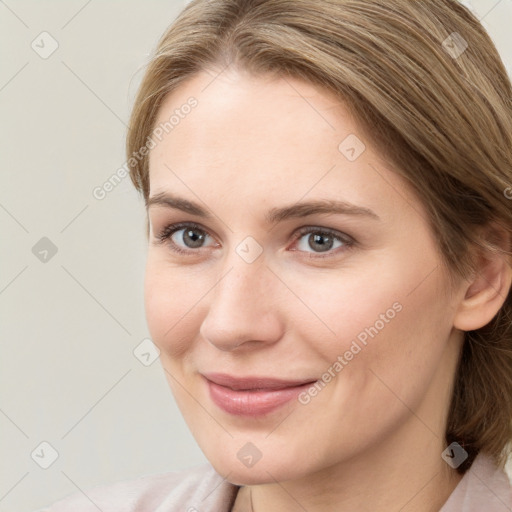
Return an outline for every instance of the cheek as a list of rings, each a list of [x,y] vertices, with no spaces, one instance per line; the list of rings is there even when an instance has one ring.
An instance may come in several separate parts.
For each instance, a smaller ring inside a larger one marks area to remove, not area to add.
[[[311,414],[317,412],[329,420],[325,422],[337,425],[345,438],[343,442],[326,428],[325,437],[333,440],[331,446],[357,446],[375,440],[385,432],[391,431],[421,404],[440,366],[445,369],[444,384],[435,388],[438,400],[443,399],[444,390],[449,390],[450,368],[442,364],[451,330],[451,317],[450,302],[443,298],[443,277],[436,272],[421,282],[432,268],[422,272],[420,264],[416,269],[391,273],[382,270],[350,277],[345,274],[318,287],[309,297],[319,315],[337,335],[319,336],[318,322],[311,322],[312,315],[303,315],[296,328],[307,336],[310,341],[305,357],[314,363],[321,379],[319,385],[302,396],[302,403]],[[380,428],[376,429],[375,418],[380,418]]]
[[[294,292],[301,300],[291,297],[287,298],[293,305],[293,317],[298,320],[293,323],[303,336],[313,342],[309,344],[332,360],[350,348],[352,341],[358,340],[363,348],[366,342],[376,336],[381,337],[385,331],[389,330],[390,325],[400,322],[407,286],[400,281],[400,275],[389,271],[383,273],[381,266],[368,266],[364,271],[354,268],[335,270],[320,275],[313,273],[308,277],[303,274],[295,276],[294,282],[290,278]]]
[[[172,358],[180,358],[190,349],[192,340],[196,335],[197,326],[194,320],[201,306],[200,300],[204,292],[199,280],[195,280],[182,269],[168,265],[157,257],[152,255],[148,255],[144,285],[144,293],[145,311],[148,328],[154,343],[158,346],[164,359],[168,356]]]
[[[348,314],[345,318],[350,328],[349,335],[339,347],[351,359],[344,370],[344,381],[348,386],[343,393],[349,392],[362,398],[367,397],[366,403],[372,403],[373,412],[384,418],[405,412],[404,403],[413,408],[419,405],[438,371],[446,362],[445,357],[450,337],[453,311],[449,300],[443,295],[443,280],[439,273],[433,273],[418,285],[426,273],[419,272],[397,275],[388,281],[382,281],[366,292],[367,301],[359,300],[354,306],[360,309],[361,315],[355,323]],[[446,380],[450,375],[446,372]],[[448,371],[448,366],[442,367]]]
[[[357,366],[384,365],[388,368],[398,365],[406,365],[411,372],[424,367],[425,362],[430,365],[425,371],[430,371],[441,354],[450,333],[453,310],[449,300],[444,297],[443,277],[440,270],[432,271],[435,266],[435,257],[427,255],[427,264],[420,255],[412,255],[408,258],[398,259],[395,254],[394,258],[387,255],[378,255],[377,261],[367,265],[363,273],[357,266],[322,275],[311,274],[311,279],[303,275],[295,280],[293,290],[311,310],[308,311],[297,299],[294,316],[298,319],[296,327],[304,338],[310,340],[309,346],[324,362],[327,368],[346,353],[350,367],[358,359]]]

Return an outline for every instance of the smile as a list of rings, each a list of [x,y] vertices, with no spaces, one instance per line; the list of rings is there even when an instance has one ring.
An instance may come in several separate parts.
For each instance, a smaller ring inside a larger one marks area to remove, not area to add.
[[[274,411],[295,398],[303,391],[317,381],[311,379],[290,381],[261,377],[251,377],[237,378],[222,374],[209,374],[203,376],[208,387],[210,398],[222,410],[230,414],[240,416],[260,416]]]

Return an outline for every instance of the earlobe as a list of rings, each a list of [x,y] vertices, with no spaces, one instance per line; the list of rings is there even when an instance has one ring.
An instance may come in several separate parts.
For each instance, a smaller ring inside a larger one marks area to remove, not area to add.
[[[454,327],[464,331],[476,330],[488,324],[495,316],[503,305],[511,289],[512,277],[512,271],[510,253],[510,235],[500,229],[501,235],[499,241],[500,251],[480,250],[473,276],[469,281],[465,281],[465,290],[463,298],[460,302],[454,321]],[[496,245],[496,231],[493,230],[493,241]]]

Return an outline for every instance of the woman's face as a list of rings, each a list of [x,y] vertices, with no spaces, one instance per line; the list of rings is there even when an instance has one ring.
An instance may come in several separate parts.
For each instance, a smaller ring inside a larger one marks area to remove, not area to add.
[[[146,313],[152,339],[161,351],[160,357],[175,398],[196,440],[216,469],[235,483],[258,483],[299,478],[345,462],[406,452],[409,447],[443,451],[444,424],[462,335],[452,325],[462,291],[450,288],[423,205],[399,176],[386,167],[339,101],[320,89],[299,80],[256,78],[244,73],[226,71],[218,76],[202,72],[180,86],[161,106],[157,125],[163,122],[150,155],[149,245],[145,286]]]

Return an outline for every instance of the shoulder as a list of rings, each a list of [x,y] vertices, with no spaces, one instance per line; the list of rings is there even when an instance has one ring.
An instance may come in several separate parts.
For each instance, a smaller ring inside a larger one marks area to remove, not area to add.
[[[491,457],[484,453],[480,453],[466,473],[443,507],[440,512],[480,512],[484,510],[487,512],[510,512],[512,509],[512,488],[510,480],[505,471],[497,467]]]
[[[164,512],[181,511],[194,512],[199,510],[204,511],[228,512],[236,494],[238,487],[228,482],[220,475],[214,469],[209,463],[182,471],[147,475],[133,479],[97,486],[70,495],[46,508],[41,509],[37,512],[96,512],[100,510],[104,512]]]

